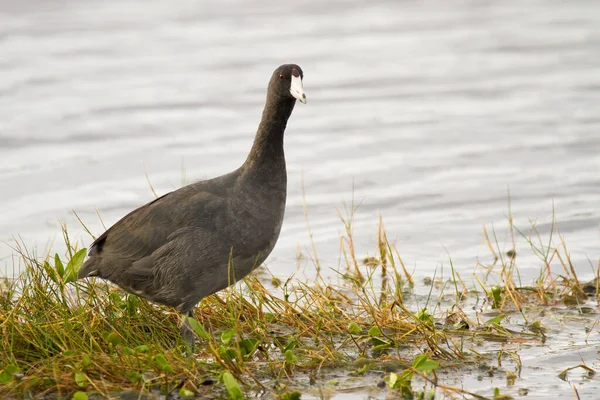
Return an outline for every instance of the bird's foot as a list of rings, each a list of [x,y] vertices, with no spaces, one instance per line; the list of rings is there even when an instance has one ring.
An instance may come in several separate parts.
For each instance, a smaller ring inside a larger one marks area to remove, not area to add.
[[[188,317],[193,317],[193,313],[191,312],[184,315],[183,320],[180,326],[181,335],[185,342],[186,346],[186,354],[191,356],[194,352],[195,333],[193,329],[190,325],[188,321]]]

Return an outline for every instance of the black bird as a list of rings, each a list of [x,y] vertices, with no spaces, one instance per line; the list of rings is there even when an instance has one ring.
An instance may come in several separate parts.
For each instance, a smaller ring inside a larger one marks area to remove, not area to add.
[[[266,259],[274,247],[279,235],[284,215],[287,181],[283,142],[285,128],[297,100],[307,103],[303,88],[303,71],[298,65],[288,64],[276,68],[269,82],[265,107],[251,151],[241,167],[230,173],[211,179],[194,183],[164,195],[132,211],[116,223],[93,242],[89,249],[88,258],[79,271],[78,278],[98,277],[111,281],[125,290],[157,303],[173,307],[190,316],[201,299],[225,288],[246,276]],[[182,330],[187,340],[192,342],[193,336],[185,324]]]

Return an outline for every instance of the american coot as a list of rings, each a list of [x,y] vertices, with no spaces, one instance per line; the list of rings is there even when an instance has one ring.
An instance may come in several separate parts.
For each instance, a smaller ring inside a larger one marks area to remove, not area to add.
[[[78,278],[98,277],[111,281],[125,290],[157,303],[174,307],[191,317],[193,308],[205,297],[225,288],[243,278],[264,261],[273,249],[279,235],[284,215],[287,181],[283,142],[284,131],[297,99],[306,104],[302,83],[303,73],[299,65],[289,64],[276,68],[269,82],[265,107],[252,148],[246,160],[240,168],[223,176],[191,184],[164,195],[129,213],[96,239],[90,247],[87,260],[78,272]],[[184,331],[187,340],[192,340],[188,332]]]

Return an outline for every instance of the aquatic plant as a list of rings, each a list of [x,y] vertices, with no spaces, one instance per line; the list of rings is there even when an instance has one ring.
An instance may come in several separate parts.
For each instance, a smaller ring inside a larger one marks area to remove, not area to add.
[[[456,371],[487,371],[486,375],[500,372],[504,362],[507,382],[518,380],[521,368],[518,345],[525,343],[534,346],[548,341],[549,327],[557,317],[546,312],[560,307],[569,311],[569,318],[588,328],[585,339],[598,343],[598,320],[586,312],[598,298],[598,279],[586,284],[579,281],[562,236],[555,246],[556,226],[545,240],[532,225],[527,233],[516,228],[509,217],[508,229],[512,236],[511,251],[502,253],[495,231],[483,228],[491,254],[490,263],[478,263],[470,280],[460,276],[450,259],[451,277],[441,279],[437,274],[418,284],[430,292],[423,296],[414,290],[416,284],[380,219],[375,256],[360,256],[354,246],[352,221],[356,208],[352,206],[340,215],[345,230],[340,240],[343,264],[335,271],[338,281],[326,281],[319,272],[313,281],[301,282],[292,277],[283,283],[262,269],[239,284],[202,301],[190,323],[197,336],[197,345],[192,355],[178,332],[179,316],[174,310],[149,303],[100,280],[85,282],[73,280],[85,256],[85,250],[72,242],[65,226],[63,232],[68,254],[36,258],[20,242],[15,245],[24,271],[15,279],[3,279],[0,289],[0,394],[6,399],[50,394],[57,398],[84,399],[94,393],[107,396],[125,392],[175,394],[182,398],[207,396],[240,399],[253,392],[283,399],[297,399],[303,392],[326,398],[326,393],[373,390],[393,391],[406,398],[429,398],[437,394],[486,398],[482,394],[457,386]],[[529,287],[520,282],[514,236],[520,236],[540,261],[540,275]],[[323,268],[313,244],[311,257],[316,267]],[[487,390],[487,397],[506,396]]]

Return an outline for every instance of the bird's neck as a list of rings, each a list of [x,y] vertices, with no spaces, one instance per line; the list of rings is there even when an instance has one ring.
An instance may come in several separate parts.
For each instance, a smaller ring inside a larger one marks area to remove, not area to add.
[[[295,99],[291,99],[273,98],[273,96],[268,96],[267,100],[253,145],[249,155],[244,164],[244,168],[248,172],[254,172],[261,173],[271,169],[277,169],[285,174],[285,162],[283,142],[286,125],[295,105]]]

